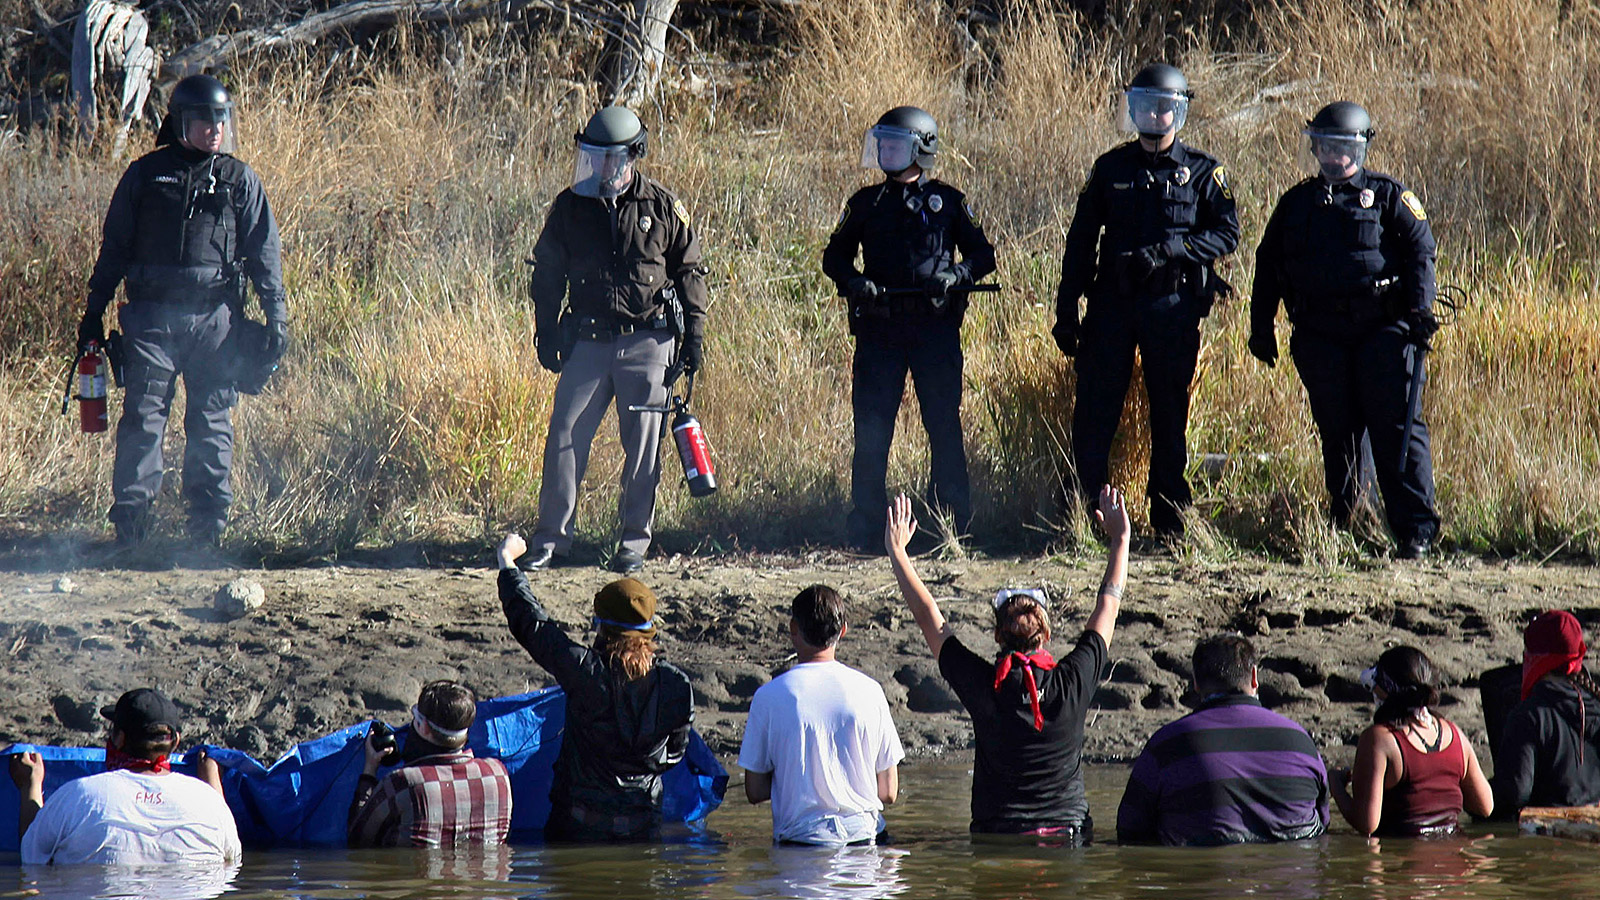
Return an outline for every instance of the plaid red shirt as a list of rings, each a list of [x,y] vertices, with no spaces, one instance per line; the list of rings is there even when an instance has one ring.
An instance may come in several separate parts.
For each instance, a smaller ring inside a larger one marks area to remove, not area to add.
[[[426,757],[389,773],[383,780],[361,775],[350,811],[348,834],[350,846],[449,846],[468,843],[498,843],[504,841],[509,831],[512,803],[510,779],[504,766],[498,759],[476,759],[469,749]]]

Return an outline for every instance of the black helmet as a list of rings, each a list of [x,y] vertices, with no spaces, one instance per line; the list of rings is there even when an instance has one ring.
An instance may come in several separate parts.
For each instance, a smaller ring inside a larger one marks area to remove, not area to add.
[[[1178,68],[1166,64],[1157,63],[1147,65],[1136,74],[1128,86],[1130,90],[1136,88],[1164,91],[1192,99],[1194,94],[1189,88],[1186,78]]]
[[[234,106],[230,93],[219,80],[209,75],[199,74],[183,78],[174,87],[169,100],[167,112],[156,140],[157,146],[180,142],[188,133],[190,123],[195,120],[236,126]],[[237,146],[237,127],[229,127],[223,130],[221,152],[234,153]]]
[[[596,147],[627,147],[631,158],[642,158],[647,152],[647,131],[638,116],[626,107],[618,106],[608,106],[595,113],[588,121],[584,129],[575,136],[577,142]]]
[[[1306,134],[1314,136],[1356,138],[1370,141],[1375,133],[1368,112],[1358,104],[1348,101],[1338,101],[1325,106],[1306,122]]]
[[[862,166],[868,168],[879,168],[891,174],[902,172],[914,165],[925,169],[931,166],[938,151],[938,136],[936,122],[932,115],[920,108],[912,106],[900,106],[887,111],[867,133],[864,140]]]

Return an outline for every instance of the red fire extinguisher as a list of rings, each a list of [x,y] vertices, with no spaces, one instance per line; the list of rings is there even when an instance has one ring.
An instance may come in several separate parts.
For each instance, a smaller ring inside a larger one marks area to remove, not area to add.
[[[108,430],[107,399],[107,385],[108,363],[105,353],[97,342],[89,341],[84,346],[68,374],[68,385],[63,398],[62,413],[66,413],[68,402],[75,399],[79,402],[80,428],[83,433],[100,433]]]
[[[686,375],[687,388],[684,397],[673,396],[665,407],[629,406],[630,411],[674,414],[671,427],[678,455],[692,496],[696,498],[708,496],[717,490],[716,475],[704,429],[698,420],[688,409],[694,386],[694,372]]]

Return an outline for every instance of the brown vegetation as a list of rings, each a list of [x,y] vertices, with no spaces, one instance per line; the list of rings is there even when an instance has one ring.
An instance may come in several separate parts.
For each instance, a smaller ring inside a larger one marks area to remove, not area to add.
[[[1200,92],[1184,138],[1226,161],[1241,202],[1245,244],[1222,273],[1247,296],[1256,239],[1277,196],[1301,176],[1301,122],[1323,102],[1346,97],[1368,105],[1380,129],[1371,164],[1404,180],[1425,200],[1441,246],[1440,279],[1471,291],[1471,306],[1437,339],[1427,400],[1446,543],[1475,551],[1594,554],[1600,547],[1600,326],[1591,256],[1600,233],[1600,151],[1586,123],[1600,77],[1600,22],[1592,13],[1502,0],[1255,5],[1245,29],[1221,3],[1201,21],[1188,5],[1136,4],[1140,16],[1088,19],[1044,0],[1016,0],[987,26],[920,0],[793,5],[784,38],[753,67],[724,61],[752,49],[703,43],[720,56],[679,56],[658,104],[641,111],[654,134],[648,168],[690,205],[714,272],[707,368],[695,401],[713,442],[723,487],[710,501],[690,501],[668,460],[658,529],[668,549],[707,549],[836,541],[848,483],[850,337],[817,260],[842,198],[872,175],[855,167],[862,132],[885,107],[914,101],[938,116],[945,144],[939,175],[971,194],[998,250],[1005,293],[976,302],[966,325],[968,440],[980,537],[1037,545],[1063,533],[1057,499],[1070,417],[1072,373],[1048,338],[1064,228],[1090,161],[1114,143],[1112,91],[1161,46]],[[598,47],[593,35],[482,22],[448,33],[402,29],[378,52],[259,60],[229,75],[242,110],[242,156],[261,173],[283,230],[296,348],[269,392],[240,403],[235,544],[274,554],[317,557],[365,542],[468,539],[533,519],[552,379],[533,363],[524,263],[548,203],[570,175],[570,138],[597,102],[585,74]],[[65,354],[98,243],[98,222],[125,161],[63,145],[41,128],[0,146],[0,530],[18,533],[100,528],[109,497],[109,438],[81,436],[56,413]],[[1293,367],[1265,370],[1247,356],[1243,295],[1208,320],[1190,434],[1192,451],[1227,455],[1197,475],[1200,548],[1253,548],[1329,562],[1358,554],[1362,543],[1326,528],[1316,440]],[[582,510],[592,538],[609,533],[620,453],[607,428],[598,442]],[[1135,495],[1143,488],[1142,387],[1135,383],[1116,473]],[[905,412],[890,479],[909,487],[922,477],[925,455],[913,404]]]

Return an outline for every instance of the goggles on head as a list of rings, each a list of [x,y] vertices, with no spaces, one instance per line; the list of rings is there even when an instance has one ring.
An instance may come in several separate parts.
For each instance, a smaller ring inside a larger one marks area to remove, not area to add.
[[[1003,588],[996,593],[992,601],[993,607],[997,610],[1001,609],[1010,601],[1017,598],[1024,598],[1031,599],[1042,609],[1048,608],[1048,596],[1042,589],[1032,588]]]

